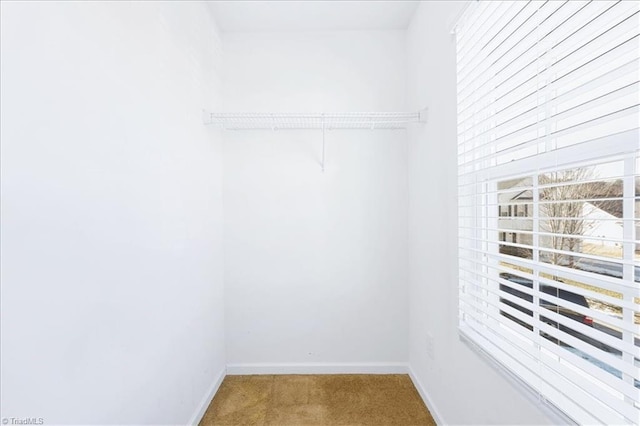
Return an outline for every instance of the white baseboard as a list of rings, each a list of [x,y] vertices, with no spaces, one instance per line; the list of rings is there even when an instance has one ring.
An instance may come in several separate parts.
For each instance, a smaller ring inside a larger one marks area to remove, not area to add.
[[[187,424],[197,426],[202,419],[213,398],[217,392],[223,380],[226,375],[226,371],[224,368],[219,374],[208,391],[204,396],[201,402],[196,411]]]
[[[407,363],[396,363],[263,363],[227,364],[227,375],[248,375],[271,374],[407,374],[409,371]]]
[[[435,405],[430,397],[428,393],[420,381],[411,367],[409,365],[408,369],[408,373],[414,385],[418,391],[428,409],[435,421],[437,425],[445,425],[446,423]]]

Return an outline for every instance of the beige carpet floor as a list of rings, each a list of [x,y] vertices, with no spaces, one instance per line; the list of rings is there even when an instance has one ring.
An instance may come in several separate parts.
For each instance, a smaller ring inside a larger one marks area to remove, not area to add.
[[[434,421],[415,388],[408,375],[253,375],[249,376],[227,376],[224,380],[200,423],[200,426],[227,425],[301,426],[306,425],[355,425],[388,426],[435,425]]]

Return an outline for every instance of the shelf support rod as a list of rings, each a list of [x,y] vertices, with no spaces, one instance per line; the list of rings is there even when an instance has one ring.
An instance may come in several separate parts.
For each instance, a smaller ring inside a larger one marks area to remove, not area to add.
[[[322,115],[322,156],[321,165],[322,171],[324,174],[325,158],[325,127],[324,112]]]

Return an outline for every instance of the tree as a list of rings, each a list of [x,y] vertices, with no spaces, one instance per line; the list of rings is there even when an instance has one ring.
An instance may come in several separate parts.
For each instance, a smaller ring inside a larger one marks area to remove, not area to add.
[[[539,200],[540,230],[554,234],[549,237],[551,248],[568,252],[577,252],[581,249],[582,237],[594,222],[587,219],[591,210],[598,208],[608,212],[612,212],[622,208],[622,201],[607,199],[622,196],[622,181],[597,181],[593,168],[580,168],[543,174],[539,176],[539,183],[542,187],[539,191]],[[576,256],[553,252],[548,260],[552,263],[572,267],[576,267]]]

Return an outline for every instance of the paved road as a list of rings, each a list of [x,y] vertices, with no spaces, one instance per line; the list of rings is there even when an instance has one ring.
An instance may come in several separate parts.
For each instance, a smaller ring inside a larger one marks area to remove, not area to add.
[[[597,273],[614,277],[621,278],[622,276],[622,265],[618,263],[597,260],[589,259],[581,259],[576,266],[577,269],[580,269],[585,271]],[[635,281],[640,283],[640,266],[634,266],[635,274]]]
[[[597,330],[601,331],[610,335],[616,338],[621,339],[622,337],[622,332],[618,330],[611,328],[606,325],[601,323],[596,320],[594,320],[593,327]],[[636,337],[634,339],[635,346],[636,346],[640,347],[640,338]]]
[[[596,365],[617,377],[622,377],[622,373],[618,370],[603,362],[575,348],[568,347],[567,349],[575,353],[584,359]],[[622,333],[603,324],[594,321],[593,325],[596,330],[602,331],[614,337],[618,338],[622,338]],[[608,352],[617,357],[622,357],[622,352],[616,349],[609,348]],[[634,386],[640,389],[640,382],[638,379],[634,379]],[[640,366],[640,361],[638,358],[634,358],[634,362],[636,366]],[[640,347],[640,339],[635,338],[635,345]],[[589,339],[585,337],[583,340]],[[588,340],[587,343],[591,343]]]

